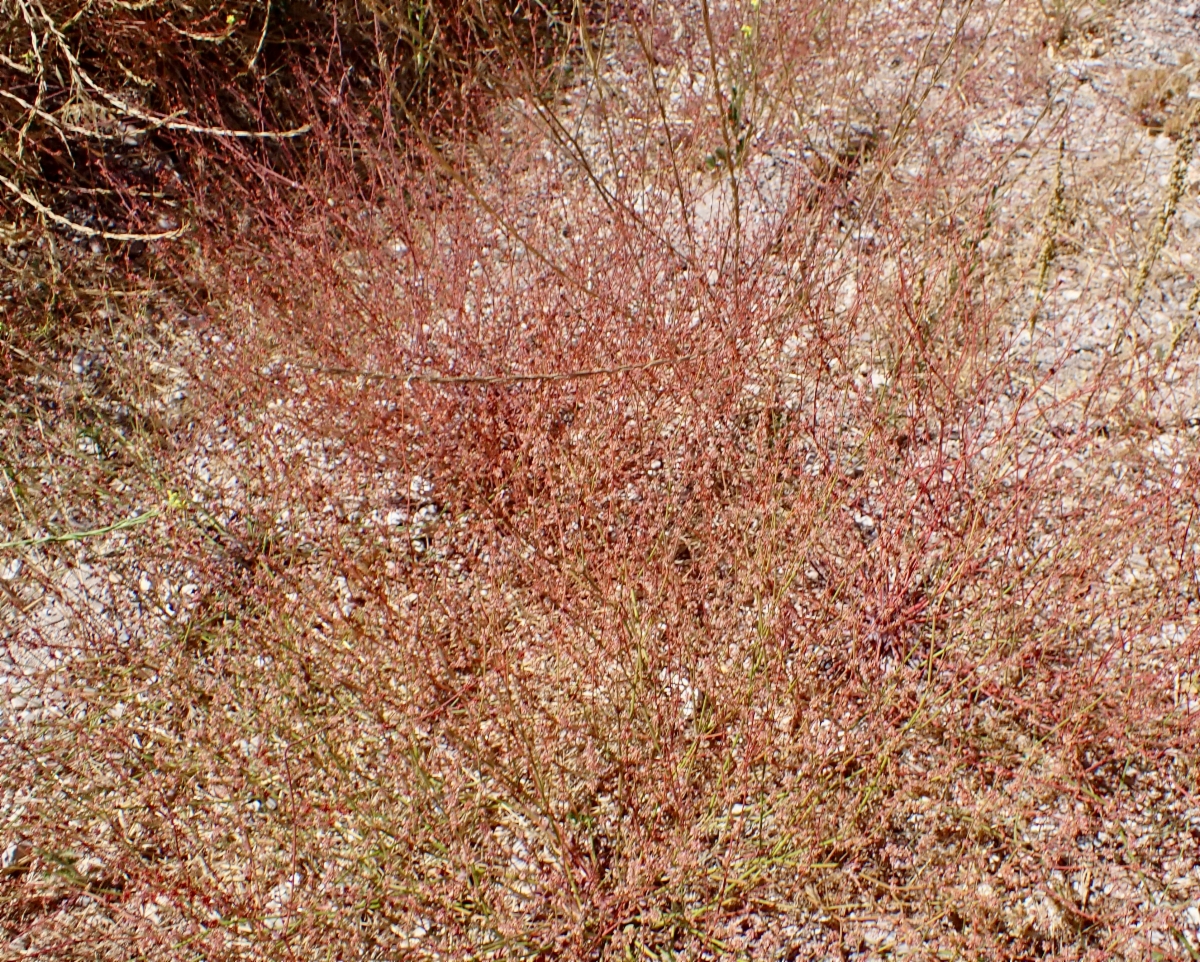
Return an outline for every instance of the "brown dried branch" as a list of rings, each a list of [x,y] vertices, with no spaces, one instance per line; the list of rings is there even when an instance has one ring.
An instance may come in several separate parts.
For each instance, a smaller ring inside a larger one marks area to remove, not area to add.
[[[100,238],[116,242],[148,242],[170,240],[180,237],[188,230],[187,224],[173,230],[159,233],[111,232],[89,227],[78,223],[55,212],[33,195],[22,189],[7,177],[0,175],[0,183],[12,194],[52,222],[83,236]]]

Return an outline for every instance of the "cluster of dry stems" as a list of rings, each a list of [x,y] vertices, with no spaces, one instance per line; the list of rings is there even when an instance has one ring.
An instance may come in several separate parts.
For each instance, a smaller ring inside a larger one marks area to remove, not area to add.
[[[300,210],[253,244],[203,238],[187,269],[213,320],[177,339],[190,395],[173,429],[104,435],[111,463],[146,472],[161,509],[137,529],[24,546],[28,576],[71,609],[73,629],[11,623],[8,650],[58,648],[35,682],[57,708],[3,732],[4,812],[34,844],[27,871],[2,881],[0,923],[42,952],[163,958],[592,958],[813,957],[865,950],[885,919],[884,947],[954,956],[1095,958],[1150,948],[1150,931],[1176,932],[1174,894],[1136,904],[1093,881],[1121,859],[1150,879],[1196,848],[1111,842],[1145,796],[1196,802],[1196,458],[1187,429],[1170,458],[1153,446],[1175,401],[1146,378],[1145,344],[1068,384],[1059,374],[1073,354],[1043,323],[1067,212],[1061,159],[1040,233],[998,212],[1025,159],[1054,154],[1064,135],[1039,73],[1046,18],[1024,4],[702,3],[592,12],[549,78],[519,62],[482,129],[368,137],[379,117],[413,112],[389,86],[354,140],[331,130],[305,189],[329,203]],[[137,107],[89,78],[40,4],[16,0],[35,35],[65,58],[74,90],[142,127],[187,124]],[[1186,183],[1176,178],[1123,315],[1133,324]],[[103,605],[63,589],[55,564],[113,572]],[[998,140],[978,137],[980,118],[1001,103],[1025,126]],[[64,118],[34,98],[19,108],[60,128]]]

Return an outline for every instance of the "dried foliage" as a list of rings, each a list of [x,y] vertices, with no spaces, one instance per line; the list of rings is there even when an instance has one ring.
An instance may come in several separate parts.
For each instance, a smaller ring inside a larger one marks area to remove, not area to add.
[[[539,63],[554,49],[558,21],[551,7],[414,1],[366,6],[332,0],[233,0],[200,4],[5,0],[0,9],[0,179],[6,207],[24,222],[34,218],[102,248],[102,242],[133,243],[138,255],[147,242],[177,239],[190,221],[219,219],[224,229],[252,211],[304,199],[305,172],[349,150],[364,135],[377,143],[392,137],[395,117],[409,111],[434,129],[467,115],[498,61],[515,49]]]
[[[1178,176],[1136,299],[1112,302],[1123,337],[1083,353],[1062,331],[1055,271],[1070,250],[1077,183],[1062,161],[1065,132],[1040,51],[1055,24],[1021,4],[752,3],[713,8],[651,5],[579,25],[553,94],[519,61],[493,85],[504,95],[471,136],[419,125],[409,143],[362,138],[350,163],[306,170],[305,191],[328,202],[291,209],[260,246],[206,234],[179,279],[189,298],[169,316],[126,311],[125,353],[78,355],[76,403],[98,410],[89,435],[51,414],[52,375],[13,365],[25,422],[4,434],[12,577],[5,576],[11,694],[0,746],[6,823],[21,826],[0,882],[0,922],[20,951],[79,958],[814,958],[908,952],[922,958],[1181,958],[1195,949],[1179,917],[1197,885],[1197,475],[1190,340],[1141,322],[1186,181]],[[1040,160],[1047,175],[1039,211],[1006,200]],[[68,490],[82,517],[35,513]],[[152,362],[158,400],[133,395]],[[394,88],[376,107],[412,115]],[[129,411],[102,409],[122,389]]]

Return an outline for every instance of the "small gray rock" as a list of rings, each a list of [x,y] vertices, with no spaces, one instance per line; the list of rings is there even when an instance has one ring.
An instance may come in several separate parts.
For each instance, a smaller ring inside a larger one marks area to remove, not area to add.
[[[28,871],[33,853],[32,843],[26,839],[19,839],[10,843],[0,854],[0,875],[16,875]]]

